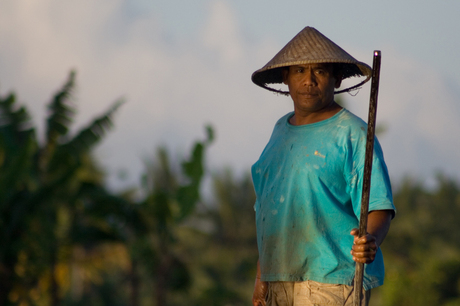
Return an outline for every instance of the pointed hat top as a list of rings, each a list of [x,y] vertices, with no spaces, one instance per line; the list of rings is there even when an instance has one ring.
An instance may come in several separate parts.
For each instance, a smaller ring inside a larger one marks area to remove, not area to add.
[[[252,75],[252,81],[257,85],[269,90],[284,94],[289,94],[289,92],[275,89],[266,85],[268,84],[279,83],[283,83],[282,72],[282,68],[294,65],[321,63],[337,63],[342,64],[342,79],[357,76],[363,76],[367,78],[358,84],[343,90],[334,93],[339,93],[349,91],[362,85],[370,79],[372,74],[372,69],[366,64],[358,61],[345,51],[329,39],[314,28],[310,27],[306,27],[300,32],[284,47],[262,68],[256,71]]]

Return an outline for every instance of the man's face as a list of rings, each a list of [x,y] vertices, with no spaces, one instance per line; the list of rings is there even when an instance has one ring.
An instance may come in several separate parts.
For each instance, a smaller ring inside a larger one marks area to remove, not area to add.
[[[336,79],[333,75],[333,68],[332,64],[307,64],[303,65],[294,65],[283,71],[283,78],[284,82],[289,88],[290,95],[294,102],[294,107],[296,111],[311,113],[318,112],[330,106],[334,100],[334,89],[339,87],[341,82],[341,78]]]

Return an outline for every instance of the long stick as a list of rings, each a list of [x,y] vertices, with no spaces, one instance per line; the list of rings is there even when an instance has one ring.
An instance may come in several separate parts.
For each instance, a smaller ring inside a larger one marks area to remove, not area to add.
[[[371,177],[374,141],[375,135],[375,127],[377,107],[377,100],[379,84],[380,67],[381,57],[381,52],[377,50],[374,52],[372,81],[369,108],[368,125],[366,145],[365,160],[363,179],[363,186],[360,217],[359,228],[359,238],[367,234],[368,211],[369,207],[369,201]],[[363,280],[364,264],[360,263],[356,263],[354,285],[354,306],[361,306]]]

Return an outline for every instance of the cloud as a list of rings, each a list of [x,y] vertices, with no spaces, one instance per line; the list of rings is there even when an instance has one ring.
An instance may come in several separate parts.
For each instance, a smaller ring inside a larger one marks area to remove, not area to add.
[[[210,2],[209,12],[210,10],[210,16],[204,34],[203,40],[205,46],[219,52],[219,56],[224,63],[233,64],[240,60],[241,60],[243,52],[237,26],[235,15],[228,2],[221,0]]]
[[[201,9],[209,13],[195,40],[180,41],[173,44],[166,38],[170,33],[155,17],[154,12],[145,11],[135,18],[126,13],[125,1],[119,0],[63,2],[54,0],[44,0],[39,4],[26,0],[0,2],[0,92],[13,89],[34,113],[37,122],[43,121],[45,104],[51,95],[64,81],[69,69],[76,68],[78,88],[76,98],[79,111],[78,125],[88,122],[92,116],[103,111],[118,97],[125,96],[127,101],[115,116],[115,128],[96,152],[100,161],[107,169],[113,187],[137,184],[143,168],[142,158],[151,158],[157,145],[165,145],[177,155],[187,153],[194,140],[204,136],[204,125],[210,123],[215,127],[217,137],[208,154],[209,168],[215,170],[228,166],[240,171],[248,171],[252,163],[256,161],[269,138],[275,121],[293,108],[290,99],[263,90],[250,82],[251,73],[261,67],[282,47],[278,41],[258,39],[247,41],[230,1],[211,1]],[[455,96],[443,80],[440,73],[411,59],[408,55],[398,53],[390,47],[384,48],[379,102],[378,121],[387,124],[388,130],[381,138],[390,171],[397,178],[407,172],[429,174],[436,168],[446,169],[449,173],[460,172],[459,166],[453,166],[458,145],[449,135],[460,132],[460,128],[456,120],[460,115],[458,106],[454,110]],[[344,96],[353,111],[366,120],[369,88],[367,84],[355,98]],[[124,168],[129,174],[128,182],[118,182],[115,173]],[[363,50],[352,50],[351,54],[363,59]]]
[[[431,182],[437,171],[441,171],[446,174],[455,178],[460,178],[460,166],[456,161],[456,153],[460,148],[460,142],[453,135],[460,133],[460,123],[458,119],[460,115],[460,109],[456,102],[455,88],[445,78],[444,74],[425,63],[418,62],[408,55],[400,53],[390,45],[382,48],[382,66],[378,102],[377,123],[383,123],[387,128],[386,132],[379,136],[385,153],[387,163],[392,177],[399,179],[404,176],[408,175]],[[363,92],[358,95],[356,103],[359,107],[353,105],[352,109],[366,119],[369,95],[369,85]]]
[[[249,79],[252,69],[251,54],[264,54],[262,48],[255,46],[251,52],[242,42],[234,14],[230,6],[224,1],[210,2],[208,20],[201,32],[202,40],[171,45],[162,38],[166,35],[151,14],[144,14],[135,19],[123,16],[123,1],[84,1],[65,3],[50,0],[39,4],[24,0],[17,0],[14,5],[3,2],[0,8],[0,18],[6,26],[0,34],[0,58],[8,58],[10,63],[0,70],[1,89],[14,90],[33,112],[37,122],[41,126],[45,113],[44,107],[51,96],[63,83],[69,70],[73,68],[77,69],[77,82],[76,101],[79,111],[77,123],[81,126],[87,122],[96,114],[105,110],[111,102],[121,96],[126,97],[127,102],[119,111],[115,118],[115,130],[106,139],[97,152],[102,164],[107,167],[112,178],[119,169],[126,169],[131,175],[131,183],[137,179],[143,168],[142,158],[153,155],[155,146],[164,145],[185,154],[195,139],[204,136],[204,125],[210,123],[216,128],[217,140],[208,153],[210,162],[213,166],[235,165],[240,169],[248,169],[250,163],[254,161],[269,135],[273,119],[266,121],[267,113],[276,114],[277,107],[267,108],[265,101],[253,102],[266,93],[254,91]],[[266,136],[253,141],[247,130]],[[276,49],[265,41],[263,50]],[[260,145],[254,149],[254,142]]]

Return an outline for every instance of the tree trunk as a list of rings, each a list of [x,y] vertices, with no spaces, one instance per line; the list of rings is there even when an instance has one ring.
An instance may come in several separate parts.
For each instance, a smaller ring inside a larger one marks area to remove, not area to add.
[[[164,268],[160,266],[158,270],[157,276],[156,287],[155,294],[156,292],[156,306],[166,306],[166,277],[165,273]]]
[[[167,300],[167,289],[168,291],[167,284],[168,274],[170,269],[169,269],[171,265],[171,257],[169,254],[165,254],[157,271],[158,271],[156,277],[157,277],[155,294],[156,292],[156,306],[166,306]]]
[[[140,278],[137,272],[137,261],[133,258],[131,265],[130,278],[131,294],[130,301],[131,299],[130,305],[133,306],[138,306],[139,304],[139,294]]]
[[[8,265],[0,264],[0,306],[7,306],[11,304],[9,300],[9,295],[12,289],[13,283],[12,277],[13,275],[12,266]]]
[[[56,252],[53,252],[51,261],[50,270],[50,281],[51,285],[50,288],[51,306],[58,306],[60,305],[59,294],[59,286],[56,277],[56,262],[57,264]]]

